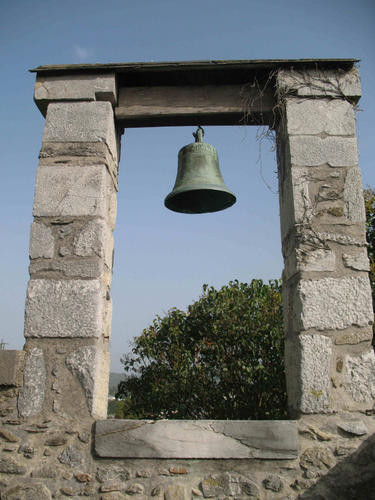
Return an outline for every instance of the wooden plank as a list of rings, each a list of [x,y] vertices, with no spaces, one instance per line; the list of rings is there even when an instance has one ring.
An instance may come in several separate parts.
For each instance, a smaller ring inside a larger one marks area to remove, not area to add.
[[[274,106],[274,98],[270,89],[262,93],[255,87],[244,85],[204,85],[202,86],[169,86],[147,87],[122,87],[119,91],[119,101],[118,106],[115,110],[116,119],[124,127],[176,125],[232,125],[244,123],[254,124],[268,124],[272,122],[272,110]]]

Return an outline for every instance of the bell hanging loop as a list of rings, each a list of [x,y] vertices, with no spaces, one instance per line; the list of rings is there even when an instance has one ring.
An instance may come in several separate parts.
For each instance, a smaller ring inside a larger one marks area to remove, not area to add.
[[[223,210],[233,205],[236,201],[235,195],[228,189],[224,183],[219,167],[218,155],[216,149],[210,144],[203,142],[204,131],[202,127],[198,126],[197,130],[193,134],[195,142],[187,145],[180,149],[178,156],[178,168],[176,180],[172,192],[167,195],[164,203],[167,208],[176,212],[194,214],[209,213]]]

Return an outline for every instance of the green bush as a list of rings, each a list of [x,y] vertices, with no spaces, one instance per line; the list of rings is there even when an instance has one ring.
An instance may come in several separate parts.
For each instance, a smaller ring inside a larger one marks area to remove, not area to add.
[[[129,378],[119,384],[117,397],[125,400],[122,418],[225,419],[266,419],[285,418],[287,414],[283,351],[283,326],[280,283],[276,280],[265,284],[260,280],[254,280],[249,284],[234,281],[218,290],[204,285],[201,297],[184,311],[173,308],[163,317],[157,316],[152,325],[145,329],[141,335],[135,338],[131,353],[121,359]]]

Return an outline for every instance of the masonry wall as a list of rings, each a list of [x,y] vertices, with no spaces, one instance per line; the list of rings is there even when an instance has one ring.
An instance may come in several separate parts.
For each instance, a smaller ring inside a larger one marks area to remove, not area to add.
[[[374,399],[375,389],[375,364],[371,341],[372,310],[364,225],[364,211],[355,135],[354,107],[360,96],[358,73],[353,71],[279,71],[276,83],[278,161],[282,236],[287,381],[290,412],[297,421],[269,422],[198,421],[194,422],[106,421],[111,304],[110,293],[120,135],[113,112],[117,97],[115,74],[104,73],[37,78],[35,99],[46,120],[35,187],[34,212],[30,241],[30,278],[27,294],[25,320],[26,345],[23,351],[0,351],[0,499],[100,498],[185,500],[193,498],[282,500],[299,498],[333,500],[371,498],[375,485]]]

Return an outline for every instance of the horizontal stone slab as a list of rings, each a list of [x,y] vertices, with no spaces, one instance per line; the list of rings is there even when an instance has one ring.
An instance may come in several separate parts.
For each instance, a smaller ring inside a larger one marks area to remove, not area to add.
[[[60,75],[46,76],[38,75],[36,80],[34,92],[34,100],[44,116],[45,115],[48,104],[54,101],[109,101],[112,105],[116,104],[117,100],[116,81],[114,73],[104,73],[102,74],[94,73],[92,74]]]
[[[209,459],[294,459],[298,457],[297,425],[295,421],[251,421],[187,420],[98,420],[95,427],[95,449],[97,456],[105,458],[138,458]]]
[[[301,97],[307,97],[316,96],[327,97],[332,96],[340,99],[347,98],[357,102],[361,95],[360,75],[357,69],[353,66],[349,71],[345,71],[333,69],[320,69],[288,70],[284,69],[278,72],[277,79],[277,85],[282,94],[297,95]]]

